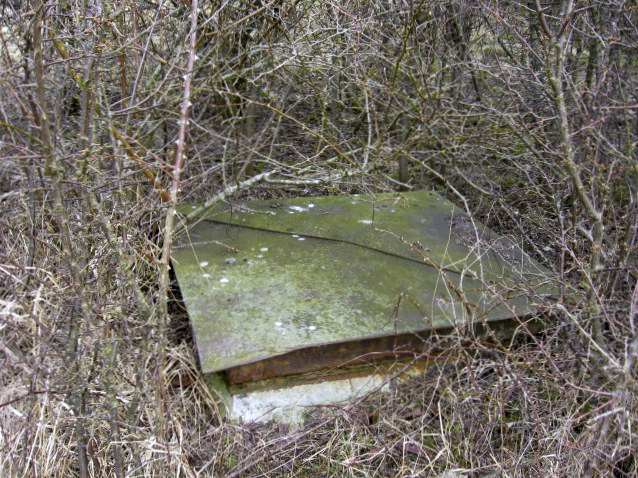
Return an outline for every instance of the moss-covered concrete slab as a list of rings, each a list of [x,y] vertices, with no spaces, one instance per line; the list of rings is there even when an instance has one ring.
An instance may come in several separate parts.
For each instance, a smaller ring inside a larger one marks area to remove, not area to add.
[[[536,309],[527,297],[518,295],[519,285],[524,282],[538,282],[537,291],[550,294],[551,289],[541,284],[547,273],[510,241],[497,238],[479,223],[474,223],[457,207],[434,193],[416,192],[399,195],[345,196],[255,202],[220,206],[178,239],[173,257],[173,264],[192,323],[203,372],[208,373],[228,369],[311,347],[446,328],[468,321],[500,320],[532,313]]]

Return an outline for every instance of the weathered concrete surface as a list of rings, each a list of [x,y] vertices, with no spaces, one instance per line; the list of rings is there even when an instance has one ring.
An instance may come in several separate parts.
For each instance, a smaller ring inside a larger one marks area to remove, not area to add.
[[[471,221],[450,202],[433,193],[417,192],[400,195],[346,196],[251,202],[244,205],[221,205],[179,239],[173,257],[173,264],[192,323],[203,372],[208,373],[239,366],[307,347],[445,328],[468,321],[492,321],[533,313],[536,309],[529,299],[516,293],[519,284],[540,282],[546,272],[509,241],[497,239],[478,222],[475,229]],[[549,293],[552,289],[536,284],[537,293]]]
[[[306,415],[316,407],[321,405],[345,403],[380,389],[388,388],[384,376],[380,374],[371,374],[365,376],[323,381],[307,384],[294,385],[276,389],[233,394],[230,419],[237,422],[261,422],[274,421],[287,424],[294,427],[302,424]]]

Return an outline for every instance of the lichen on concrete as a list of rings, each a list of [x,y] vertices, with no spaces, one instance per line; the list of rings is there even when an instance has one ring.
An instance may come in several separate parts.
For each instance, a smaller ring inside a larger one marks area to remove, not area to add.
[[[505,303],[495,299],[495,291],[515,288],[518,282],[532,280],[543,270],[509,242],[494,241],[481,224],[478,232],[468,228],[466,216],[451,203],[432,193],[421,192],[402,195],[351,196],[252,202],[244,205],[220,206],[180,238],[173,256],[173,264],[192,323],[203,372],[208,373],[249,363],[305,347],[449,327],[470,320],[490,320],[528,314],[532,309],[526,296],[513,297]],[[472,244],[471,237],[478,234],[484,244]],[[510,254],[511,262],[504,259],[504,253]]]

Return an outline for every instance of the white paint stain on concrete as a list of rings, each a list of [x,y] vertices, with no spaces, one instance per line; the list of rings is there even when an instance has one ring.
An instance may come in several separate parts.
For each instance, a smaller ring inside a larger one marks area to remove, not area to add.
[[[304,212],[308,211],[308,209],[303,207],[297,206],[290,206],[288,207],[294,211],[300,212]]]

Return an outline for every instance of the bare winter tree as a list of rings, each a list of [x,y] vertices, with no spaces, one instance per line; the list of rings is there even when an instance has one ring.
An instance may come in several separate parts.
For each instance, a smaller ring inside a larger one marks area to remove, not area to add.
[[[410,0],[402,1],[160,0],[0,1],[0,240],[0,360],[0,468],[2,476],[289,475],[319,476],[438,476],[447,471],[459,474],[630,476],[635,473],[636,361],[638,355],[636,242],[638,219],[638,4],[631,0]],[[220,419],[214,398],[198,374],[187,322],[170,269],[172,239],[217,202],[236,199],[405,190],[434,187],[495,230],[514,239],[551,271],[546,278],[560,283],[561,296],[542,304],[549,326],[542,334],[522,333],[509,343],[490,348],[459,330],[454,340],[437,343],[435,365],[391,395],[322,420],[295,434],[233,428]],[[178,206],[188,200],[203,204],[183,217]]]

